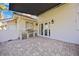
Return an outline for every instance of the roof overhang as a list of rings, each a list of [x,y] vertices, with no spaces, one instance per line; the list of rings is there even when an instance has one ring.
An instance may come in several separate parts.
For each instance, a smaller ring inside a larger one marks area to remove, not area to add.
[[[29,14],[19,12],[15,12],[13,13],[19,15],[23,16],[34,19],[37,19],[37,16]]]
[[[24,13],[38,16],[39,15],[50,9],[55,7],[59,5],[60,4],[62,3],[10,3],[10,5],[9,9],[13,11],[20,12]]]

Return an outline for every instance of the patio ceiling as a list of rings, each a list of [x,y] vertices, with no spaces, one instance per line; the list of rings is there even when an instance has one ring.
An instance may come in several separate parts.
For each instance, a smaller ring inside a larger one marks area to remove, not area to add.
[[[39,14],[43,13],[48,10],[55,7],[61,3],[10,3],[10,9],[9,7],[10,10],[24,13],[35,15],[41,15]]]

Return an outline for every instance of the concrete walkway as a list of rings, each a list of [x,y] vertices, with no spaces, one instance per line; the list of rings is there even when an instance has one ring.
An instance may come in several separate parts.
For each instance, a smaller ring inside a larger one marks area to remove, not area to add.
[[[79,45],[71,44],[72,43],[67,43],[60,41],[52,39],[45,38],[41,37],[34,37],[36,38],[31,38],[23,40],[16,40],[8,42],[3,42],[5,43],[0,44],[0,57],[1,55],[4,56],[70,56],[71,54],[71,56],[75,55],[73,56],[78,55],[79,55]]]

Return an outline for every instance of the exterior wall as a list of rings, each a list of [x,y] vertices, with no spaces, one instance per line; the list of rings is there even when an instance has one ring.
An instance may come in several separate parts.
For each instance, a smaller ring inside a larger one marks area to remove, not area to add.
[[[1,30],[0,33],[0,42],[4,42],[5,41],[17,39],[18,35],[17,34],[17,27],[14,19],[13,21],[11,21],[7,22],[7,24],[6,29],[8,30]]]
[[[24,32],[27,28],[26,28],[26,22],[32,23],[32,25],[28,24],[28,26],[27,26],[29,28],[31,27],[32,29],[36,30],[36,25],[35,24],[36,24],[36,22],[32,21],[33,19],[30,19],[30,18],[24,17],[16,14],[14,14],[14,18],[13,18],[15,20],[9,21],[7,22],[7,30],[2,30],[2,31],[0,31],[0,42],[8,41],[8,40],[15,40],[15,39],[18,39],[19,37],[21,37],[23,31]],[[16,21],[15,21],[16,20]]]
[[[44,26],[46,22],[47,24],[48,22],[48,25],[50,21],[50,26],[49,24],[47,30],[48,29],[50,28],[50,36],[48,36],[42,35],[45,37],[49,37],[50,38],[59,40],[68,42],[73,43],[79,44],[79,24],[78,26],[79,22],[78,23],[79,19],[79,14],[78,16],[79,12],[79,4],[65,4],[58,7],[54,8],[53,8],[42,14],[38,16],[38,18],[37,22],[31,21],[29,21],[34,19],[30,19],[26,17],[23,17],[18,15],[14,15],[15,19],[17,19],[17,23],[13,22],[15,21],[8,22],[7,29],[8,30],[4,30],[0,31],[0,42],[3,42],[4,41],[18,39],[16,38],[20,37],[21,33],[26,30],[26,21],[32,23],[33,23],[33,27],[31,27],[35,30],[38,30],[38,33],[40,36],[39,31],[40,28],[38,27],[40,23],[41,25],[43,23]],[[52,24],[51,20],[53,19],[54,20],[54,24]],[[45,32],[44,32],[46,28],[45,25],[43,31],[45,35]],[[38,26],[37,27],[36,24],[38,21]]]
[[[39,24],[43,23],[43,24],[51,22],[50,23],[50,29],[51,35],[50,33],[51,36],[49,38],[55,39],[68,42],[73,43],[79,44],[79,32],[76,27],[77,23],[76,25],[76,20],[77,16],[76,7],[79,5],[73,4],[65,4],[58,7],[54,8],[53,8],[50,10],[49,10],[46,12],[38,16],[39,18],[38,17],[38,22]],[[54,24],[51,23],[52,18],[54,20]],[[45,36],[44,34],[43,36]]]
[[[21,37],[23,32],[27,31],[25,30],[30,28],[32,28],[30,29],[36,30],[36,24],[35,26],[36,22],[37,21],[32,21],[34,20],[20,15],[15,14],[14,16],[16,20],[17,17],[17,25],[18,37],[22,38]]]

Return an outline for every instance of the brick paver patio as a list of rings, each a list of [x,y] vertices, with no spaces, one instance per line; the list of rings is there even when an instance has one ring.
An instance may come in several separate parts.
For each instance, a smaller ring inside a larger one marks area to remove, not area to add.
[[[33,37],[35,38],[31,38],[23,40],[16,40],[8,42],[1,43],[0,46],[0,55],[3,56],[64,56],[62,55],[66,56],[70,56],[71,54],[71,56],[75,55],[73,56],[78,55],[79,55],[79,45],[74,44],[70,43],[68,43],[60,41],[54,39],[50,39],[41,37]]]

